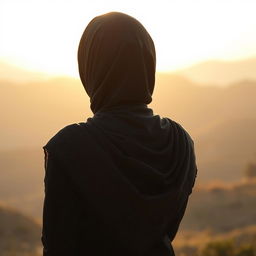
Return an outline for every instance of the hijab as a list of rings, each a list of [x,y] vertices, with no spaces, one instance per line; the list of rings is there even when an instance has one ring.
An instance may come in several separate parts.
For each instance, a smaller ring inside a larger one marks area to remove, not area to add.
[[[156,62],[154,44],[146,29],[135,19],[125,14],[113,12],[96,17],[87,26],[83,34],[79,45],[78,58],[80,77],[84,87],[91,100],[91,108],[94,115],[86,121],[66,126],[51,139],[46,146],[49,151],[53,152],[62,164],[65,171],[70,178],[70,183],[80,196],[88,214],[86,228],[90,234],[90,242],[85,242],[84,252],[88,251],[91,246],[95,255],[171,255],[175,255],[170,243],[174,238],[186,208],[188,198],[192,191],[197,170],[192,139],[186,131],[176,122],[168,118],[163,118],[156,114],[146,105],[151,102],[154,87],[155,67]]]
[[[86,91],[90,98],[92,111],[95,113],[100,110],[121,105],[148,104],[152,101],[151,96],[153,92],[155,79],[155,69],[156,61],[154,44],[150,36],[144,27],[135,19],[130,16],[117,12],[113,12],[94,18],[87,26],[83,34],[79,45],[78,54],[78,60],[80,77]]]

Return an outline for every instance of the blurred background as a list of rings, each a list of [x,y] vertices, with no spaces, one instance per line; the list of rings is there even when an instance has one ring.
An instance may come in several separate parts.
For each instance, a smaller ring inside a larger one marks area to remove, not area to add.
[[[41,255],[41,227],[44,190],[44,158],[42,148],[55,133],[68,124],[86,121],[92,114],[89,107],[89,100],[79,79],[76,58],[78,44],[84,28],[93,17],[111,11],[120,11],[131,15],[141,21],[151,35],[156,45],[157,59],[156,85],[152,104],[155,114],[168,117],[180,123],[193,137],[197,154],[198,178],[185,215],[173,245],[178,256],[256,256],[256,15],[256,0],[224,0],[220,1],[202,0],[121,1],[77,0],[72,1],[8,0],[0,0],[0,107],[1,120],[0,133],[0,256],[34,256]]]

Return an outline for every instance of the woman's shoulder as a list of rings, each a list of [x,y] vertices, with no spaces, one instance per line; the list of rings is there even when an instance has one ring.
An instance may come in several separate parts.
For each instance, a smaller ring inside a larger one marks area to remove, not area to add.
[[[61,129],[52,137],[49,140],[43,147],[43,148],[53,152],[61,148],[64,148],[70,146],[71,142],[76,140],[76,139],[79,135],[79,130],[81,129],[81,125],[84,124],[83,126],[86,126],[86,123],[74,123],[66,126]]]
[[[194,142],[188,131],[182,126],[184,125],[182,125],[176,121],[173,120],[167,117],[163,118],[167,120],[168,120],[169,123],[176,129],[182,133],[180,134],[182,134],[187,137],[188,140],[193,144],[194,144]]]

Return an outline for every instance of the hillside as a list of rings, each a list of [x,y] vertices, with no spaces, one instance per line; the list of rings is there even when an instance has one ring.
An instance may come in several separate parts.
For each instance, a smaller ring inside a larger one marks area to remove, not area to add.
[[[252,225],[256,225],[255,221],[256,211],[256,180],[248,181],[243,181],[229,184],[217,183],[210,185],[200,186],[200,183],[191,196],[188,207],[180,228],[187,231],[197,231],[208,230],[215,234],[218,233],[229,232],[234,229],[245,228]]]
[[[256,206],[256,181],[242,181],[231,184],[214,184],[211,186],[197,186],[191,196],[187,211],[182,223],[179,231],[173,243],[175,250],[177,256],[205,256],[201,252],[210,244],[218,243],[231,245],[237,250],[242,250],[256,243],[256,228],[255,224]],[[41,231],[41,227],[32,219],[6,206],[0,205],[0,256],[16,255],[23,256],[39,256],[41,252],[41,243],[40,239]]]
[[[0,81],[0,96],[2,121],[4,125],[1,129],[0,139],[2,142],[0,146],[0,150],[20,148],[28,148],[40,146],[47,141],[48,138],[61,128],[70,123],[77,122],[85,120],[92,115],[89,106],[89,100],[81,84],[78,80],[67,78],[62,78],[42,82],[23,84],[15,84],[4,81]],[[183,78],[162,74],[158,75],[152,106],[155,112],[163,116],[167,116],[179,122],[195,137],[199,136],[207,130],[219,123],[230,120],[249,119],[256,119],[255,115],[256,107],[255,97],[256,93],[256,82],[252,82],[244,81],[224,89],[215,87],[201,87]]]
[[[164,116],[167,116],[179,122],[192,133],[193,137],[199,136],[212,126],[225,121],[240,119],[256,119],[255,113],[256,109],[256,103],[255,99],[256,91],[256,82],[244,80],[233,84],[225,88],[220,88],[215,86],[207,87],[200,86],[182,77],[173,76],[166,74],[160,74],[157,78],[157,84],[156,86],[152,105],[156,112]]]
[[[200,172],[201,180],[209,182],[215,180],[223,180],[229,182],[241,179],[245,166],[256,157],[256,133],[255,135],[256,127],[256,119],[237,119],[225,120],[221,122],[213,124],[203,131],[199,135],[195,137],[200,168],[203,172]]]
[[[214,184],[211,186],[197,186],[191,196],[187,211],[173,245],[177,256],[202,256],[201,251],[211,243],[224,243],[228,244],[232,243],[236,250],[243,248],[249,245],[255,245],[256,239],[256,228],[255,224],[256,204],[256,181],[244,181],[232,184]],[[39,225],[29,217],[23,215],[16,211],[5,206],[0,205],[0,232],[1,236],[0,243],[0,256],[16,255],[25,256],[39,256],[41,251],[40,233],[41,229]]]
[[[2,205],[0,205],[0,255],[3,256],[15,255],[24,256],[35,256],[40,255],[40,248],[41,244],[40,240],[41,232],[41,228],[35,221],[28,217],[23,215],[17,211]]]
[[[203,62],[184,69],[175,73],[182,76],[183,76],[197,83],[207,85],[213,85],[226,86],[238,81],[246,79],[252,80],[256,80],[256,72],[255,74],[256,66],[256,58],[249,58],[251,59],[246,59],[234,61],[219,61],[215,60]]]
[[[190,231],[179,232],[176,238],[173,243],[174,249],[177,256],[204,256],[208,255],[213,256],[254,256],[256,252],[256,225],[255,225],[239,229],[235,229],[231,231],[220,234],[215,234],[208,230],[198,232]],[[207,253],[206,255],[205,251],[208,247]]]
[[[61,128],[71,123],[84,121],[92,115],[89,106],[89,99],[79,81],[75,79],[63,77],[35,82],[23,83],[16,83],[5,80],[0,80],[0,111],[2,123],[0,137],[0,169],[1,173],[0,188],[0,199],[19,209],[39,219],[41,218],[43,191],[43,179],[44,175],[42,146]],[[256,154],[256,103],[255,99],[256,91],[256,82],[246,80],[235,83],[225,88],[210,86],[200,86],[180,76],[161,73],[157,74],[155,91],[153,97],[153,102],[150,106],[156,114],[168,117],[180,123],[193,137],[197,154],[198,174],[198,183],[207,183],[213,180],[221,180],[226,182],[239,181],[243,175],[243,170],[248,162],[254,161]]]
[[[9,205],[26,213],[41,221],[42,209],[42,202],[44,190],[43,183],[44,174],[43,163],[43,151],[39,149],[25,150],[15,150],[0,152],[0,168],[1,172],[0,187],[0,201],[3,201]]]
[[[250,58],[248,59],[244,59],[229,61],[214,60],[210,60],[192,65],[178,71],[172,72],[169,74],[171,75],[184,77],[196,83],[206,86],[210,86],[214,85],[221,86],[227,86],[238,81],[245,80],[256,80],[256,58]],[[35,72],[29,71],[2,61],[0,61],[0,79],[10,81],[14,83],[23,83],[36,82],[36,81],[49,79],[52,77],[45,73]]]
[[[7,81],[0,81],[0,97],[1,111],[0,109],[2,123],[5,124],[1,127],[0,142],[0,151],[19,148],[29,148],[41,146],[47,142],[48,138],[58,131],[62,127],[67,124],[84,120],[91,115],[88,105],[89,105],[88,99],[83,88],[78,80],[67,78],[57,78],[44,81],[21,84],[17,84]]]
[[[227,247],[228,254],[221,253],[217,254],[206,254],[209,255],[256,255],[254,254],[242,254],[241,251],[244,253],[253,250],[256,254],[256,224],[255,220],[256,212],[256,180],[248,181],[244,180],[233,184],[213,184],[210,186],[198,186],[191,195],[187,210],[181,224],[180,229],[173,243],[177,255],[190,256],[204,256],[203,250],[214,246],[215,250]],[[231,254],[231,249],[237,252],[237,254]]]
[[[18,67],[19,66],[14,66],[10,64],[3,61],[0,61],[0,76],[2,80],[6,80],[11,81],[17,83],[27,83],[33,81],[45,80],[50,77],[47,74],[38,72],[31,72],[22,68]]]

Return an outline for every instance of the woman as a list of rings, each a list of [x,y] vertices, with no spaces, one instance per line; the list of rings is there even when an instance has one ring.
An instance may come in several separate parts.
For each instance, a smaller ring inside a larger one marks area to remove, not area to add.
[[[89,97],[94,115],[85,122],[69,125],[61,130],[43,147],[45,152],[45,198],[44,202],[42,240],[44,248],[44,256],[84,255],[99,256],[165,256],[174,255],[171,243],[174,238],[185,211],[189,195],[191,194],[197,172],[192,140],[186,131],[177,123],[167,118],[160,118],[147,106],[151,101],[155,79],[155,66],[156,62],[154,44],[149,34],[137,20],[127,15],[114,12],[94,18],[87,26],[82,36],[78,51],[78,62],[81,81]]]

